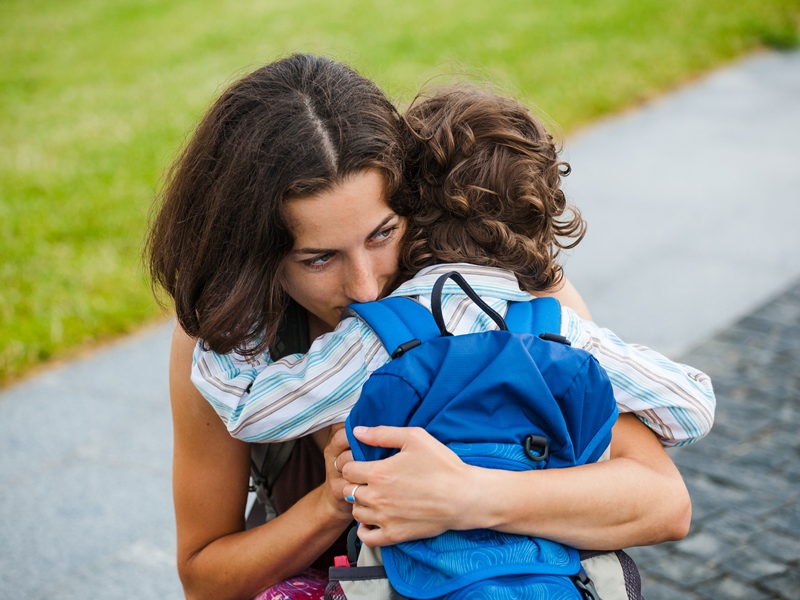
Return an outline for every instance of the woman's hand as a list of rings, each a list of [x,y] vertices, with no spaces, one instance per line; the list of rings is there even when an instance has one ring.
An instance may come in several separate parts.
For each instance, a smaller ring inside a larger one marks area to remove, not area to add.
[[[464,491],[469,489],[473,468],[462,462],[457,455],[420,428],[380,427],[355,427],[354,434],[360,441],[371,446],[400,449],[399,453],[382,461],[364,462],[349,460],[342,468],[347,484],[344,489],[344,495],[351,494],[357,484],[352,516],[360,523],[359,538],[369,546],[380,546],[437,535],[449,529],[465,529],[473,526],[465,520],[470,518],[469,501]]]
[[[342,469],[345,462],[352,461],[352,454],[349,450],[349,443],[342,424],[335,424],[331,426],[328,440],[323,452],[326,468],[325,497],[337,512],[352,518],[352,505],[343,498],[347,492],[343,491],[351,488],[342,475]]]
[[[346,483],[343,493],[350,495],[357,484],[353,517],[360,522],[359,536],[368,546],[380,546],[437,535],[449,529],[489,528],[506,532],[547,538],[585,549],[621,548],[680,539],[686,535],[691,517],[691,503],[682,478],[653,433],[632,414],[621,415],[614,428],[610,460],[578,467],[517,472],[473,467],[465,464],[451,451],[422,429],[385,427],[357,428],[353,431],[359,440],[372,446],[401,449],[399,453],[387,459],[369,462],[349,461],[342,468]]]

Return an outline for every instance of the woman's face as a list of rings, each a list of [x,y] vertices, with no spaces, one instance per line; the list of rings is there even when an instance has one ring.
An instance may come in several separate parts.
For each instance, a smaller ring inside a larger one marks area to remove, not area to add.
[[[284,207],[284,215],[295,239],[294,248],[284,262],[284,287],[288,294],[312,315],[332,329],[339,322],[341,310],[350,303],[372,301],[383,297],[390,291],[397,275],[400,243],[405,227],[405,219],[395,214],[386,202],[384,177],[376,170],[367,170],[354,175],[333,189],[315,195],[289,200]]]

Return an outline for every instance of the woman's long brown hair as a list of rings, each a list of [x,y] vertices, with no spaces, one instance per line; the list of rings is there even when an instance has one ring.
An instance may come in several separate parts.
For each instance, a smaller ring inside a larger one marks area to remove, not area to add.
[[[264,66],[233,84],[212,106],[168,176],[161,203],[152,223],[146,248],[153,285],[162,287],[173,298],[179,323],[189,335],[201,338],[216,353],[235,351],[254,356],[270,346],[289,299],[280,285],[281,265],[295,242],[281,212],[287,198],[314,194],[333,187],[354,173],[372,168],[379,169],[385,177],[390,204],[394,202],[402,182],[403,154],[398,113],[378,87],[346,66],[321,57],[299,54]]]

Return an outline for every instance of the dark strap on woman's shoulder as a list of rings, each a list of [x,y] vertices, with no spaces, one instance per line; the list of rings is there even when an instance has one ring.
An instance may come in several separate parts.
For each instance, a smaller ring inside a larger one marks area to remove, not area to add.
[[[271,358],[277,360],[289,355],[298,353],[305,354],[310,347],[310,337],[307,314],[306,310],[294,301],[290,299],[289,303],[279,326],[276,337],[269,349]]]
[[[251,474],[259,502],[266,507],[271,504],[277,505],[281,502],[272,502],[274,488],[295,449],[296,439],[288,442],[269,444],[253,444],[251,448]],[[306,310],[291,299],[281,322],[275,339],[270,348],[270,356],[274,361],[291,354],[307,352],[310,345],[309,332]],[[270,519],[270,512],[277,508],[278,514],[282,507],[272,506],[267,509],[266,517]],[[303,492],[300,497],[308,492]]]
[[[283,451],[269,453],[271,457],[280,456],[279,460],[261,462],[260,475],[268,482],[275,509],[279,515],[325,481],[325,465],[323,455],[310,435],[294,441],[270,445],[283,447]],[[310,335],[306,310],[291,299],[270,350],[271,359],[276,360],[288,355],[307,352],[310,346]],[[347,553],[346,538],[347,530],[333,544],[312,566],[325,571],[333,564],[333,557]],[[291,445],[290,452],[285,452],[287,445]],[[253,444],[254,450],[259,445]]]

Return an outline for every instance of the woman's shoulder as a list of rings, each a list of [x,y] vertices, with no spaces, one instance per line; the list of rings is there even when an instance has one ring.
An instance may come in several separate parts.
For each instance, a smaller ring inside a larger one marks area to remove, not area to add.
[[[192,354],[196,345],[197,340],[193,337],[186,333],[179,323],[176,323],[173,332],[171,346],[171,360],[182,357],[191,361]]]

